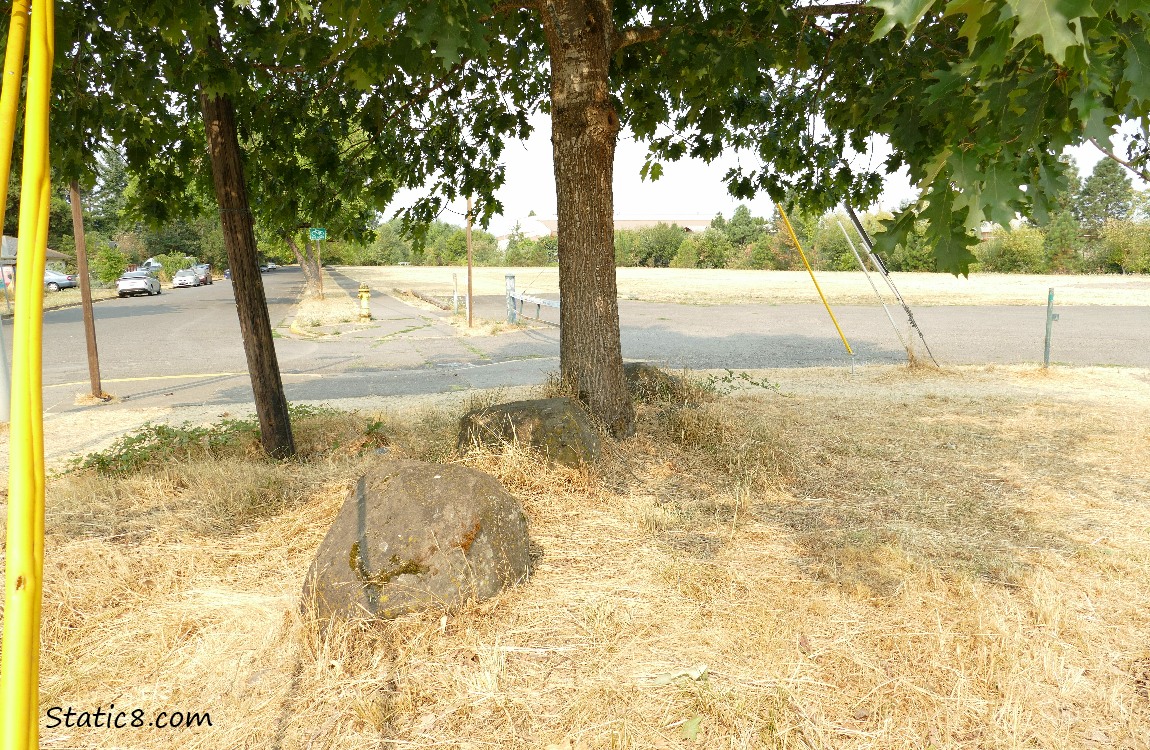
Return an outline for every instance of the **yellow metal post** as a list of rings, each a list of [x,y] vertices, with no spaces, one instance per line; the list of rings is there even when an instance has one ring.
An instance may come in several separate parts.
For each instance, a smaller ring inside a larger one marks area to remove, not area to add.
[[[3,226],[6,210],[17,113],[22,81],[23,66],[28,23],[28,0],[14,0],[12,5],[10,25],[4,62],[2,91],[0,91],[0,177],[4,177],[0,184],[0,227]]]
[[[798,251],[820,297],[840,337],[848,354],[853,358],[853,352],[826,298],[821,289],[800,243],[785,211],[779,206],[780,215],[789,234]]]
[[[0,670],[0,749],[5,750],[34,750],[38,745],[38,682],[43,556],[44,510],[44,479],[42,401],[42,302],[49,201],[48,120],[53,51],[53,9],[51,0],[38,0],[30,18],[29,55],[20,220],[13,351],[12,403],[5,587],[5,613]]]

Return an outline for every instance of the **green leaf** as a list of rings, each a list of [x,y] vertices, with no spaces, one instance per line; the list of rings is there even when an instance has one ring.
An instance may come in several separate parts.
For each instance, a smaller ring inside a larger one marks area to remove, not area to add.
[[[681,736],[683,740],[693,741],[697,740],[701,727],[703,719],[702,715],[697,715],[684,723],[681,728]]]
[[[902,25],[909,32],[916,27],[932,4],[934,0],[871,0],[869,5],[883,10],[884,15],[876,27],[872,37],[872,41],[883,38],[897,25]]]
[[[968,46],[972,49],[977,42],[982,28],[983,18],[994,8],[993,4],[982,0],[952,0],[945,7],[944,15],[948,16],[957,15],[966,15],[958,34],[968,40]]]
[[[1016,212],[1012,204],[1018,200],[1022,193],[1018,178],[1014,171],[1004,164],[992,164],[985,175],[985,182],[982,192],[983,205],[989,209],[988,214],[990,220],[1003,225],[1008,224],[1015,216]],[[978,227],[972,227],[968,224],[968,228],[975,229]]]
[[[970,264],[977,259],[969,248],[975,244],[975,240],[964,233],[951,232],[944,233],[935,240],[934,253],[938,270],[964,276],[968,275]]]
[[[1124,70],[1124,78],[1130,82],[1130,95],[1144,103],[1150,103],[1150,42],[1145,35],[1135,35],[1131,37],[1129,46],[1125,52],[1126,66]]]
[[[1013,35],[1016,43],[1036,35],[1041,37],[1044,49],[1060,65],[1065,62],[1067,47],[1080,45],[1080,34],[1071,28],[1070,21],[1087,15],[1094,16],[1089,0],[1006,0],[1018,22]]]

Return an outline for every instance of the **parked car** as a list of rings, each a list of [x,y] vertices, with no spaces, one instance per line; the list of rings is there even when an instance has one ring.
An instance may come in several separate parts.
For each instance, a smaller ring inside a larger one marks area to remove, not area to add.
[[[265,264],[267,270],[274,270],[279,268],[278,264],[269,261]]]
[[[117,281],[117,292],[120,297],[139,294],[157,295],[161,293],[161,286],[159,280],[149,272],[136,270],[124,273]]]
[[[227,281],[231,279],[231,269],[227,268],[224,273],[224,277]]]
[[[192,267],[200,281],[200,283],[209,285],[213,283],[213,277],[210,264],[199,264]]]
[[[137,270],[142,271],[146,271],[157,275],[162,269],[162,264],[151,258],[150,258],[138,266]]]
[[[172,281],[172,288],[187,287],[193,287],[201,285],[200,277],[197,271],[190,269],[181,269],[174,274]]]
[[[66,274],[51,270],[45,270],[44,275],[44,280],[45,288],[51,291],[58,291],[65,288],[70,288],[77,287],[79,283],[77,276],[72,274]]]

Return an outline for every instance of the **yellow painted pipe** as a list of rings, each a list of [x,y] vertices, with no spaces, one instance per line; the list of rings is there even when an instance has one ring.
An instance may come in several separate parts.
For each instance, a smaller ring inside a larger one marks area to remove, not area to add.
[[[821,289],[800,243],[785,211],[779,206],[780,215],[788,232],[798,251],[820,297],[840,337],[848,354],[853,357],[853,352],[826,298]]]
[[[44,476],[42,404],[42,300],[50,190],[48,116],[53,54],[53,8],[51,0],[38,0],[30,18],[28,74],[18,248],[19,267],[16,286],[17,307],[14,321],[12,399],[5,589],[5,613],[0,670],[0,749],[5,750],[34,750],[38,745],[38,685],[44,530]]]
[[[3,80],[0,92],[0,179],[0,228],[5,221],[17,112],[23,75],[23,66],[28,23],[28,0],[13,0],[10,24],[3,69]]]

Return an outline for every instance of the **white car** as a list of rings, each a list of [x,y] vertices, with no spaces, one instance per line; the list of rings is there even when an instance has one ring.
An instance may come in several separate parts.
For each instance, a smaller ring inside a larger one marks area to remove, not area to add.
[[[120,297],[139,294],[156,295],[161,294],[161,286],[159,280],[147,271],[130,271],[123,274],[117,281],[117,292]]]
[[[172,279],[172,288],[185,287],[192,287],[199,286],[201,282],[199,274],[194,269],[183,269],[176,272]]]

